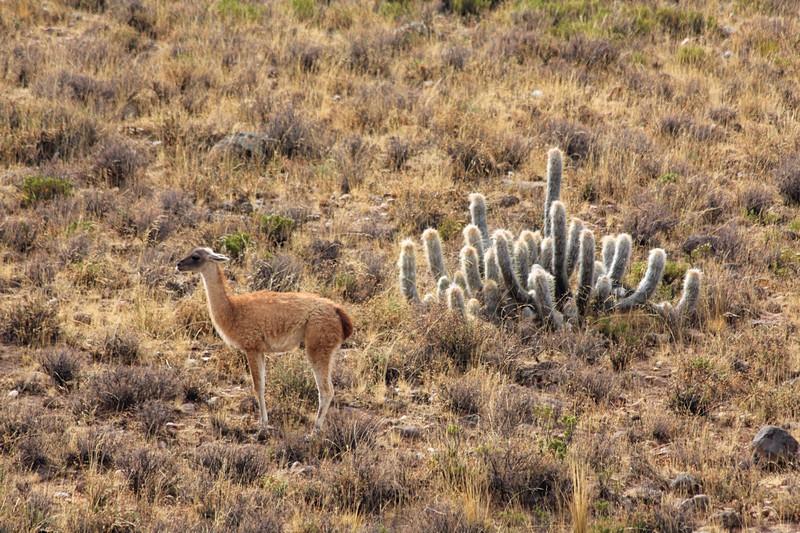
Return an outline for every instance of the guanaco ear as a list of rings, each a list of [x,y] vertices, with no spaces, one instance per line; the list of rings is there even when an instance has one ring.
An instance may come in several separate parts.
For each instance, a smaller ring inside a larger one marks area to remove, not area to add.
[[[208,255],[209,259],[215,262],[225,262],[230,261],[230,258],[224,255],[213,252]]]

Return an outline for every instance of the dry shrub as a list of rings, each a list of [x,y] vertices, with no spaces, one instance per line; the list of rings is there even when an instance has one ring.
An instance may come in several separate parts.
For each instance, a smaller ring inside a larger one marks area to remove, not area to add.
[[[717,369],[713,361],[703,356],[697,356],[683,361],[679,373],[674,382],[670,398],[670,406],[676,413],[700,416],[705,416],[711,413],[713,409],[726,399],[730,392],[730,384],[724,374]]]
[[[451,161],[451,174],[454,181],[477,182],[497,175],[501,172],[497,163],[483,139],[479,137],[468,136],[468,137],[452,141],[446,149]]]
[[[12,250],[21,254],[29,253],[36,244],[41,226],[34,220],[19,218],[6,217],[0,225],[0,242]]]
[[[647,195],[641,195],[630,209],[626,210],[623,225],[624,230],[631,235],[635,243],[642,246],[657,246],[661,243],[658,238],[661,235],[667,235],[677,225],[679,221],[675,214],[667,207],[664,201],[660,201]]]
[[[31,255],[29,260],[24,264],[24,275],[33,286],[41,287],[47,292],[49,285],[55,280],[56,272],[56,265],[52,262],[49,254],[42,252],[38,252]]]
[[[189,298],[185,298],[178,302],[175,313],[175,320],[177,323],[190,338],[195,339],[212,336],[214,335],[213,323],[211,321],[204,295],[199,290]]]
[[[472,416],[477,415],[483,411],[484,401],[482,387],[483,389],[483,381],[480,375],[469,375],[461,377],[455,378],[444,384],[442,388],[442,398],[445,404],[450,411],[459,416]]]
[[[67,161],[85,154],[95,145],[99,137],[97,126],[94,119],[67,110],[59,106],[42,108],[22,108],[14,104],[0,106],[0,128],[9,129],[13,135],[0,141],[0,160],[7,162],[17,162],[32,166],[38,166],[57,159]]]
[[[483,458],[488,470],[489,492],[491,499],[501,506],[516,503],[527,509],[542,509],[552,511],[557,508],[560,494],[569,493],[570,479],[563,464],[542,454],[528,438],[524,440],[512,440],[500,447],[488,450],[483,453]]]
[[[320,479],[306,488],[304,496],[307,502],[322,507],[338,507],[368,514],[380,514],[389,506],[401,504],[410,497],[413,487],[406,470],[396,459],[387,457],[382,454],[359,452],[348,459],[334,465],[326,464],[321,465],[319,472]]]
[[[17,460],[20,467],[25,470],[38,472],[44,474],[53,464],[53,460],[48,452],[44,436],[38,433],[29,433],[20,437],[15,444],[17,451]]]
[[[464,69],[470,57],[470,52],[468,48],[457,45],[452,46],[448,46],[443,49],[441,53],[441,58],[443,65],[457,71],[460,71]]]
[[[546,122],[543,134],[547,142],[559,146],[566,154],[571,159],[578,162],[585,161],[593,155],[596,149],[597,141],[595,134],[585,125],[575,122],[564,120],[557,119]]]
[[[148,401],[139,406],[136,414],[143,432],[148,438],[166,435],[166,424],[176,420],[176,414],[173,406],[165,402],[157,400]]]
[[[275,499],[271,493],[260,488],[244,488],[217,481],[213,484],[210,480],[202,482],[197,490],[199,502],[198,507],[198,514],[204,518],[214,520],[212,524],[197,529],[205,529],[210,526],[218,527],[226,531],[242,533],[269,532],[279,532],[285,530],[286,513],[280,501]]]
[[[386,166],[390,169],[397,172],[401,171],[405,166],[411,155],[411,147],[409,142],[396,136],[391,136],[388,140],[386,146]]]
[[[370,34],[365,33],[356,36],[350,40],[345,56],[345,62],[348,67],[357,73],[381,76],[388,73],[388,55],[390,52],[388,49],[389,42],[386,35],[379,33]]]
[[[45,346],[55,343],[61,335],[61,328],[58,316],[58,308],[56,302],[48,301],[43,295],[29,295],[18,300],[8,302],[2,309],[0,324],[0,339],[5,343],[23,346]]]
[[[278,154],[290,159],[296,157],[316,158],[322,155],[324,143],[319,125],[311,121],[295,110],[293,106],[289,105],[274,113],[268,118],[264,134],[270,141],[267,147],[266,159],[270,159],[273,155]]]
[[[775,201],[774,193],[772,189],[764,185],[749,185],[740,193],[740,202],[747,214],[759,218],[766,214],[769,209],[774,205]]]
[[[87,75],[62,71],[59,75],[56,81],[56,85],[60,93],[83,104],[91,104],[99,108],[101,105],[114,99],[115,95],[114,87],[108,82],[97,80]]]
[[[96,155],[94,165],[94,174],[97,179],[112,187],[123,187],[135,183],[138,173],[142,169],[146,162],[145,158],[127,141],[115,138],[106,141]]]
[[[164,496],[177,496],[180,474],[177,466],[171,454],[154,448],[143,447],[132,450],[121,450],[115,462],[127,478],[129,488],[138,496],[152,502]]]
[[[463,372],[477,362],[484,346],[495,333],[490,326],[482,323],[466,321],[450,313],[431,313],[419,316],[411,327],[411,335],[414,340],[400,367],[404,378],[414,381],[426,374],[450,365]]]
[[[101,413],[118,412],[133,409],[149,400],[172,400],[176,398],[180,390],[180,385],[176,374],[173,370],[153,367],[139,367],[120,366],[92,377],[88,385],[83,407],[94,408]]]
[[[61,348],[43,353],[40,357],[40,363],[44,372],[51,377],[56,386],[63,388],[69,388],[75,385],[80,374],[81,366],[81,357],[78,351],[68,348]]]
[[[539,405],[536,397],[529,388],[513,384],[501,386],[492,399],[490,412],[491,426],[502,434],[509,434],[514,432],[518,427],[535,423],[540,411]]]
[[[289,253],[279,253],[266,259],[259,260],[254,264],[252,273],[248,277],[248,283],[252,291],[266,290],[280,292],[291,292],[299,290],[303,271],[303,265],[297,257]]]
[[[121,330],[117,329],[112,332],[107,333],[98,350],[93,354],[96,360],[108,363],[113,363],[127,365],[131,365],[139,362],[141,358],[141,351],[139,337],[137,333],[130,329],[125,329]]]
[[[424,531],[431,533],[486,533],[493,528],[478,517],[467,513],[463,506],[450,503],[432,505],[428,502],[403,514],[398,531],[409,533]]]
[[[612,42],[602,39],[588,39],[581,35],[574,35],[561,48],[559,56],[570,62],[593,68],[607,68],[618,59],[620,52],[617,46]]]
[[[263,446],[255,444],[234,445],[219,443],[211,443],[202,446],[197,450],[196,461],[210,472],[215,477],[221,474],[232,481],[245,485],[252,484],[268,473],[271,464],[270,457]]]
[[[330,456],[336,458],[346,453],[372,448],[382,423],[379,419],[367,413],[352,409],[330,410],[326,418],[326,423],[321,434],[324,451]]]
[[[800,204],[800,155],[796,155],[783,161],[776,172],[776,180],[778,184],[779,190],[788,204],[792,205],[796,205]]]
[[[64,461],[67,466],[86,467],[92,467],[102,469],[110,468],[114,463],[114,458],[122,448],[120,438],[110,430],[104,428],[90,427],[75,434],[64,452]]]

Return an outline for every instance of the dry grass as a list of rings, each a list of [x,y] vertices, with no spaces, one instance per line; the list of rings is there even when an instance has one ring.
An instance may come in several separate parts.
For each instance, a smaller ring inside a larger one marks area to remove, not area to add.
[[[721,509],[733,508],[747,529],[792,528],[799,523],[797,470],[767,471],[749,462],[749,442],[762,423],[781,425],[800,437],[800,347],[797,340],[800,161],[799,19],[792,2],[698,1],[487,0],[197,1],[16,0],[0,3],[0,393],[0,530],[439,531],[679,531],[722,526]],[[420,314],[405,304],[395,285],[398,242],[431,226],[440,230],[447,259],[458,257],[469,191],[487,195],[490,221],[516,231],[540,227],[544,152],[556,144],[565,152],[564,203],[597,234],[630,232],[635,240],[634,269],[644,265],[644,245],[665,247],[669,260],[662,298],[677,298],[682,273],[691,265],[705,271],[705,287],[696,323],[674,331],[647,315],[599,320],[569,334],[461,321],[445,313]],[[198,280],[174,273],[175,260],[195,245],[217,246],[236,258],[227,268],[236,290],[314,291],[346,304],[357,328],[336,362],[336,396],[325,432],[305,440],[317,404],[313,376],[299,351],[270,358],[266,403],[275,431],[259,431],[245,360],[215,336]],[[710,509],[680,513],[681,496],[668,483],[681,471],[693,474],[710,500]]]

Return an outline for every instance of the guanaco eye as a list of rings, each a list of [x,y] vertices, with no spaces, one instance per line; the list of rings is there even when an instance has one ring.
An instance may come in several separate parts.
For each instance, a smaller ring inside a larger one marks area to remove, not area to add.
[[[192,255],[192,260],[197,261],[201,258],[197,255]]]

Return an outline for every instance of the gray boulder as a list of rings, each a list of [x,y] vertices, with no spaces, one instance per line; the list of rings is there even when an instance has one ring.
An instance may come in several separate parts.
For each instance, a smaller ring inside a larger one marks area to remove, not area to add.
[[[800,447],[797,440],[790,434],[780,427],[767,425],[761,428],[752,441],[752,445],[754,460],[761,462],[781,464],[790,463],[798,460],[798,450]]]
[[[670,489],[673,491],[681,494],[692,495],[698,494],[703,489],[699,481],[688,473],[680,473],[670,483]]]
[[[710,506],[710,501],[708,495],[700,494],[682,501],[678,508],[681,512],[690,513],[707,510]]]

